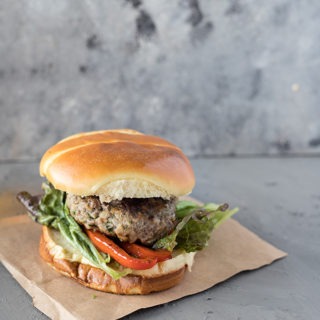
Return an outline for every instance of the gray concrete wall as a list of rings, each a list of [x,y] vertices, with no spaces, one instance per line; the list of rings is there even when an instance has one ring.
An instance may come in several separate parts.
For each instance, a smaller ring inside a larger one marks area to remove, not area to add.
[[[320,151],[320,21],[320,2],[316,0],[275,0],[265,1],[243,0],[173,0],[169,1],[157,0],[0,0],[0,159],[38,159],[45,149],[62,137],[76,132],[107,128],[128,127],[163,136],[178,144],[190,156],[242,154],[316,153]]]

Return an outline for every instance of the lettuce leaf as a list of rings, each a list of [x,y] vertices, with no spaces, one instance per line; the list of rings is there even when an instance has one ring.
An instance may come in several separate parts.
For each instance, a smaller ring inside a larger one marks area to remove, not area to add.
[[[42,187],[45,193],[41,199],[36,213],[32,212],[33,219],[38,223],[57,229],[70,244],[81,252],[81,254],[91,262],[95,266],[103,270],[113,278],[118,279],[126,275],[131,272],[131,269],[116,270],[107,265],[110,261],[110,256],[98,251],[81,228],[70,214],[65,202],[66,195],[65,192],[58,190],[48,183],[43,183]]]
[[[69,210],[65,204],[66,197],[66,193],[56,189],[49,183],[43,183],[44,194],[41,198],[37,196],[33,197],[26,192],[21,192],[17,196],[19,200],[27,209],[32,219],[39,223],[59,230],[64,238],[95,266],[103,270],[113,278],[118,279],[132,271],[122,267],[110,259],[110,256],[99,251],[95,247],[72,216],[69,214]],[[237,208],[229,210],[227,204],[219,205],[212,203],[208,203],[202,206],[190,201],[183,200],[178,202],[176,206],[176,215],[178,222],[174,231],[169,235],[157,241],[153,246],[154,249],[166,249],[172,251],[177,248],[186,252],[193,252],[201,250],[208,245],[212,231],[238,211]]]
[[[191,201],[179,201],[176,206],[176,215],[179,221],[174,231],[169,235],[157,241],[154,245],[154,249],[164,249],[172,251],[174,249],[181,249],[187,252],[193,252],[202,250],[203,248],[207,246],[213,229],[217,228],[221,223],[229,218],[236,213],[239,209],[228,210],[228,204],[219,205],[212,203],[208,203],[203,206],[201,206]]]

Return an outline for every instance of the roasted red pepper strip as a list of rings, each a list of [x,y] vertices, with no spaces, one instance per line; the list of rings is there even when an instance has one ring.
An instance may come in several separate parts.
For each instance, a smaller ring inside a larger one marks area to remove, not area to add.
[[[156,258],[158,262],[164,261],[169,259],[172,258],[171,253],[170,251],[161,249],[157,250],[153,250],[144,246],[133,243],[127,243],[122,243],[121,245],[125,250],[125,251],[134,256],[140,258]]]
[[[101,251],[108,254],[115,260],[123,266],[126,267],[137,270],[143,270],[152,268],[157,262],[156,258],[145,259],[141,259],[130,256],[130,255],[117,245],[110,239],[104,235],[102,233],[90,230],[86,230],[88,236],[94,245]]]

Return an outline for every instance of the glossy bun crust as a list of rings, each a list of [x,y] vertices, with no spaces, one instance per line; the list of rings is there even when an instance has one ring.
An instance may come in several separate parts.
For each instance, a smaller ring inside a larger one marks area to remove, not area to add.
[[[190,193],[194,185],[194,174],[188,159],[177,146],[159,137],[146,135],[136,131],[123,129],[124,130],[112,130],[83,133],[71,136],[59,142],[48,150],[44,155],[40,164],[40,174],[48,179],[57,189],[81,196],[94,195],[108,195],[111,199],[121,199],[125,197],[135,198],[161,197],[180,196]]]
[[[117,280],[115,280],[103,271],[90,265],[77,262],[73,262],[65,259],[56,259],[51,253],[49,248],[51,239],[47,227],[43,226],[39,249],[41,257],[53,268],[60,273],[75,280],[84,286],[101,291],[111,293],[129,295],[137,295],[148,294],[152,292],[162,291],[170,288],[181,282],[184,276],[186,270],[186,266],[180,266],[176,268],[167,265],[166,262],[163,262],[162,271],[161,275],[146,276],[136,275],[128,275]]]

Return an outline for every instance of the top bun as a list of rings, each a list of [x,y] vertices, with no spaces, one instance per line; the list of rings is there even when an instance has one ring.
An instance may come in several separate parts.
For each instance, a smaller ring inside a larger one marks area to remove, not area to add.
[[[146,135],[134,130],[123,129],[121,130],[110,130],[81,133],[66,138],[50,148],[44,155],[40,164],[40,174],[48,179],[53,185],[57,189],[80,196],[97,195],[107,202],[115,199],[160,197],[167,199],[173,196],[181,196],[191,192],[195,182],[192,168],[188,159],[177,146],[159,137]]]

